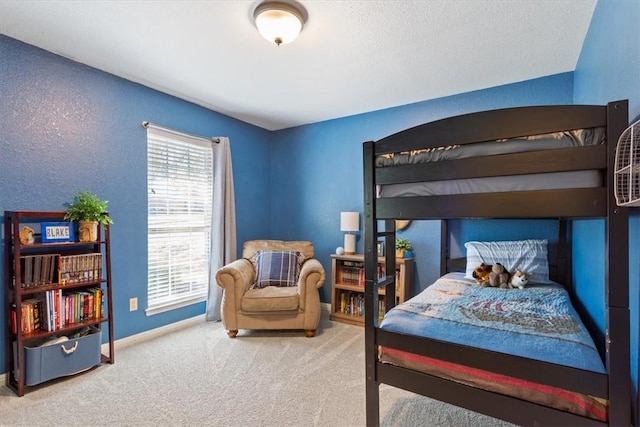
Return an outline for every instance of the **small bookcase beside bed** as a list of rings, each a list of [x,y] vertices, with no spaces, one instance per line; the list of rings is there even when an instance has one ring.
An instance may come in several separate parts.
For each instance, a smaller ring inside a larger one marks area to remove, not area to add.
[[[628,123],[628,101],[616,101],[604,106],[544,106],[522,107],[467,114],[420,125],[363,145],[365,206],[365,320],[367,425],[379,425],[379,384],[387,384],[520,425],[606,426],[631,425],[628,269],[628,211],[615,205],[613,186],[616,142]],[[383,239],[387,254],[394,254],[395,219],[441,220],[441,277],[418,295],[396,306],[394,291],[394,256],[386,257],[387,279],[377,279],[377,243]],[[575,306],[577,298],[572,278],[572,219],[602,218],[605,225],[604,252],[596,258],[604,261],[604,290],[606,334],[603,340],[587,328]],[[557,220],[557,238],[466,242],[466,258],[450,258],[450,221],[476,218]],[[511,273],[515,267],[531,275],[524,290],[479,286],[471,273],[478,263],[502,263]],[[380,322],[378,298],[385,298],[387,310]],[[386,287],[382,297],[378,288]]]

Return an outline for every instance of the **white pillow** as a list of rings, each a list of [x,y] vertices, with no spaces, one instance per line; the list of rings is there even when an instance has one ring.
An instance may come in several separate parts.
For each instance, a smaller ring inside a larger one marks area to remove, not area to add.
[[[510,273],[514,273],[516,269],[529,274],[529,282],[542,283],[552,283],[549,279],[549,270],[547,252],[548,240],[533,240],[532,239],[517,241],[501,241],[489,242],[471,241],[464,244],[467,251],[466,278],[473,279],[472,273],[475,267],[482,263],[489,264],[501,263]]]

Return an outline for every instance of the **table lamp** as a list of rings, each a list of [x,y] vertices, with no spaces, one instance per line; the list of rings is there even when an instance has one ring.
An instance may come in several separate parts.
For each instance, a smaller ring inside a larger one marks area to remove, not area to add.
[[[347,232],[344,238],[344,246],[345,254],[350,255],[355,254],[355,245],[356,237],[354,234],[350,234],[350,232],[355,232],[359,231],[359,212],[341,212],[341,216],[340,227],[341,231]]]

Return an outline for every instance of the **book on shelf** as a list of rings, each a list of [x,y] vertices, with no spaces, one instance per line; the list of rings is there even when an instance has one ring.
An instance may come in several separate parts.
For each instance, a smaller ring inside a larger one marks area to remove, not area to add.
[[[21,334],[30,334],[41,329],[42,326],[41,321],[41,300],[34,298],[32,299],[28,299],[23,301],[20,308],[20,314]],[[18,314],[14,303],[11,308],[11,331],[15,334],[17,330],[17,318]]]
[[[346,260],[342,260],[338,272],[338,282],[348,285],[354,285],[364,287],[365,282],[364,277],[364,262],[360,261]],[[377,268],[377,275],[379,280],[386,277],[384,263],[378,263]],[[399,275],[400,269],[396,268],[397,280]]]
[[[26,299],[21,303],[20,321],[22,334],[30,334],[40,330],[51,332],[75,324],[91,320],[98,320],[102,318],[104,304],[103,291],[99,286],[81,291],[64,291],[60,289],[45,291],[41,298]],[[16,305],[13,303],[11,315],[11,331],[15,334],[17,330],[17,319]]]
[[[59,254],[44,254],[40,255],[29,255],[20,257],[20,280],[22,288],[31,288],[53,284],[57,280],[56,271],[56,265],[58,264]]]
[[[361,292],[343,291],[340,294],[340,302],[339,313],[350,315],[359,316],[364,316],[364,296]]]
[[[71,255],[62,255],[59,260],[58,275],[58,283],[63,284],[79,283],[86,282],[99,281],[102,273],[102,253],[89,253],[91,254]]]

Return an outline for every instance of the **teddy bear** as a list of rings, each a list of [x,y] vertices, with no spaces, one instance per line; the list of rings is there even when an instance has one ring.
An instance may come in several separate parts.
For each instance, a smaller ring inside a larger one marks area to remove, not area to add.
[[[510,288],[513,288],[524,289],[524,288],[528,282],[528,274],[523,272],[518,269],[516,269],[513,275],[509,278],[509,282]]]
[[[35,240],[34,237],[34,230],[31,228],[27,226],[23,226],[19,232],[19,236],[21,244],[25,245],[29,244],[33,244]]]
[[[487,286],[502,288],[509,288],[509,274],[503,265],[499,263],[495,263],[492,267],[491,271],[489,275],[489,285]]]
[[[493,266],[489,264],[482,263],[475,267],[472,273],[472,277],[476,280],[476,284],[482,286],[487,286],[492,267]]]

